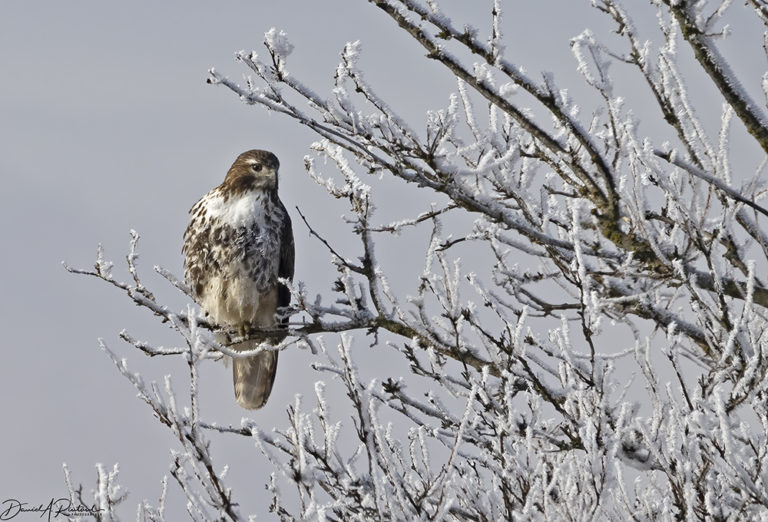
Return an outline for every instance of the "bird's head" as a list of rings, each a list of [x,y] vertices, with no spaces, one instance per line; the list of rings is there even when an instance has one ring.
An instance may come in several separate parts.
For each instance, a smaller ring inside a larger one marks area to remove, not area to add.
[[[239,155],[230,168],[225,179],[225,184],[230,184],[234,190],[277,190],[278,180],[279,161],[273,153],[263,150],[249,150]]]

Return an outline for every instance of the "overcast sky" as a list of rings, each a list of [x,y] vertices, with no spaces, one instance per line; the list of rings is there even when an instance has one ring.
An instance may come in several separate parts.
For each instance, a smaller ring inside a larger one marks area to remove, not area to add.
[[[133,2],[4,0],[0,6],[0,169],[4,186],[0,194],[3,245],[0,257],[0,326],[4,359],[0,371],[0,501],[15,498],[35,504],[66,495],[61,463],[68,462],[76,481],[93,484],[95,463],[121,464],[121,483],[131,491],[124,514],[129,519],[142,497],[155,502],[175,443],[97,346],[99,336],[153,380],[178,370],[182,360],[151,360],[122,344],[117,335],[122,329],[157,344],[178,342],[150,316],[103,283],[66,273],[59,262],[90,268],[98,242],[103,244],[121,279],[130,228],[142,233],[141,262],[149,286],[171,305],[182,310],[187,303],[151,271],[157,263],[181,275],[181,237],[187,222],[187,211],[198,198],[220,182],[235,156],[246,149],[265,147],[281,159],[281,194],[293,217],[297,248],[297,276],[321,292],[332,278],[327,252],[308,236],[294,209],[297,204],[320,229],[334,229],[342,211],[304,172],[303,161],[314,135],[282,117],[242,104],[230,91],[204,83],[210,66],[237,79],[246,71],[232,59],[239,49],[263,51],[263,35],[271,26],[285,30],[296,47],[287,67],[323,95],[328,91],[344,42],[361,39],[366,79],[421,130],[424,108],[442,108],[453,86],[445,72],[423,58],[423,51],[380,12],[363,0],[260,2]],[[570,0],[511,2],[506,25],[508,57],[534,71],[553,70],[565,84],[578,82],[567,41],[587,27],[604,29],[610,26],[583,3]],[[244,503],[242,513],[266,513],[267,503],[263,487],[269,468],[249,441],[217,439],[214,456],[233,465],[231,484]],[[285,424],[285,409],[296,392],[311,396],[315,375],[308,368],[311,355],[294,349],[283,354],[270,404],[252,415],[266,427]],[[211,362],[203,369],[203,417],[238,425],[243,414],[232,397],[230,370]],[[488,27],[490,7],[483,2],[452,2],[445,9],[460,25],[465,21]],[[173,484],[170,498],[182,498]],[[736,61],[735,69],[750,67]]]

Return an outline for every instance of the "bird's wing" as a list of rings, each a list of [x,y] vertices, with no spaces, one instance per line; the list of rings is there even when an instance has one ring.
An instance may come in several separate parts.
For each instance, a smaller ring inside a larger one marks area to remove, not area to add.
[[[280,233],[280,245],[278,273],[279,277],[292,280],[294,275],[295,251],[291,220],[284,206],[281,201],[280,206],[283,211],[285,216]],[[278,288],[278,307],[284,307],[289,305],[291,296],[287,287],[281,284]],[[284,324],[288,320],[283,320]]]

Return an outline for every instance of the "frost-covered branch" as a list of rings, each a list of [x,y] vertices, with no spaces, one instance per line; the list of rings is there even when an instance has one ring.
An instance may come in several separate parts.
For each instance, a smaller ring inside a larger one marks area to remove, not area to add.
[[[740,82],[714,44],[712,35],[708,33],[707,29],[700,26],[699,22],[702,18],[701,13],[704,4],[690,1],[682,2],[663,0],[670,12],[675,18],[680,27],[682,35],[693,51],[696,59],[720,92],[725,100],[744,124],[748,131],[760,145],[764,151],[768,154],[768,121],[757,105],[743,88]]]
[[[250,75],[240,84],[211,69],[209,83],[225,86],[244,101],[292,119],[318,135],[304,161],[308,178],[348,207],[342,224],[327,235],[299,210],[311,238],[307,248],[328,252],[336,279],[316,296],[307,290],[315,281],[282,281],[291,290],[287,329],[224,333],[191,307],[177,313],[160,304],[138,273],[135,232],[127,259],[129,283],[116,280],[100,249],[94,269],[69,271],[100,278],[169,325],[180,337],[176,346],[162,347],[122,331],[121,337],[141,353],[178,357],[189,374],[188,394],[147,384],[110,351],[115,364],[178,442],[170,474],[185,495],[192,518],[241,516],[208,450],[209,437],[248,436],[274,468],[267,486],[272,511],[282,518],[511,520],[516,519],[759,519],[767,516],[768,374],[768,235],[765,231],[766,139],[762,112],[745,93],[766,89],[763,76],[737,79],[715,43],[731,34],[725,25],[736,5],[660,0],[643,7],[613,0],[593,0],[596,15],[608,17],[616,36],[585,29],[569,41],[575,66],[589,95],[579,100],[555,73],[523,70],[504,38],[509,6],[489,0],[487,28],[478,29],[452,21],[436,0],[369,0],[394,31],[417,42],[454,77],[456,92],[421,116],[396,113],[381,87],[368,81],[360,65],[361,42],[344,45],[328,92],[319,93],[290,66],[293,46],[284,32],[272,28],[265,35],[265,54],[238,52],[237,59]],[[314,395],[287,405],[288,425],[270,431],[247,417],[239,426],[222,426],[199,406],[197,367],[224,354],[235,357],[305,346],[318,377]],[[717,99],[699,107],[685,80],[692,66],[713,78]],[[392,204],[381,191],[392,186],[424,195],[408,205]],[[389,352],[392,367],[370,367],[359,347]],[[227,345],[249,339],[275,339],[281,342],[238,354]],[[659,30],[645,36],[632,19],[647,8],[656,15],[649,26]],[[188,298],[190,290],[167,270],[155,270]],[[763,2],[751,2],[751,22],[765,23]],[[328,405],[330,387],[341,387],[347,403]],[[749,147],[761,161],[752,166],[740,151]],[[402,248],[407,233],[409,255],[387,255]],[[162,520],[162,511],[147,506],[143,512]],[[764,40],[750,48],[764,59]],[[690,44],[692,57],[678,51]]]

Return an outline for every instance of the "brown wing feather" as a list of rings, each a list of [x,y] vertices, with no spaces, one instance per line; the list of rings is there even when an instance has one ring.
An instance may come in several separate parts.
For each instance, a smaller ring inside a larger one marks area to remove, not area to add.
[[[280,207],[283,211],[286,217],[283,222],[280,233],[280,256],[278,270],[278,277],[292,280],[294,275],[295,255],[295,250],[291,220],[282,202],[280,202]],[[289,290],[285,285],[280,284],[278,288],[278,307],[285,307],[289,306],[291,297]],[[287,317],[280,322],[287,324]]]

